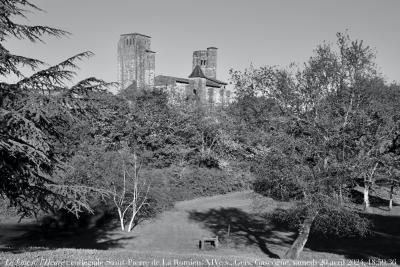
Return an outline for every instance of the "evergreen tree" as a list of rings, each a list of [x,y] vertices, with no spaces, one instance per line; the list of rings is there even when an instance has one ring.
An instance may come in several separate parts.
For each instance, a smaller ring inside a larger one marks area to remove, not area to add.
[[[92,56],[92,52],[84,52],[76,55],[54,66],[47,67],[45,63],[37,59],[16,55],[6,48],[4,44],[8,38],[27,39],[32,42],[42,42],[45,35],[59,37],[69,34],[62,30],[44,26],[34,26],[19,24],[13,21],[18,17],[23,18],[31,11],[42,11],[39,7],[25,0],[1,0],[0,33],[0,77],[16,76],[20,79],[15,83],[0,82],[0,196],[8,198],[12,206],[17,207],[20,213],[24,216],[35,214],[40,210],[50,211],[56,208],[64,207],[75,213],[90,208],[87,203],[88,194],[92,189],[83,187],[61,184],[61,178],[63,165],[55,149],[55,144],[64,142],[65,137],[62,131],[81,118],[93,115],[97,112],[95,104],[97,100],[110,84],[95,78],[87,78],[70,87],[65,86],[66,82],[70,82],[75,75],[76,61]],[[33,75],[25,76],[22,70],[27,67],[34,71]]]

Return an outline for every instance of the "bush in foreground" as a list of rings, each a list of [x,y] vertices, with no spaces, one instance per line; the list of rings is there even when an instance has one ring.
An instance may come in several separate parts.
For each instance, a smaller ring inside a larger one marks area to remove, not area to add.
[[[347,237],[364,237],[371,234],[371,222],[357,213],[352,211],[330,207],[325,207],[320,211],[312,225],[310,235],[316,237],[316,236],[323,237],[340,237],[338,238]],[[303,209],[293,208],[288,209],[277,209],[268,215],[269,219],[276,225],[295,231],[300,227],[305,215]]]

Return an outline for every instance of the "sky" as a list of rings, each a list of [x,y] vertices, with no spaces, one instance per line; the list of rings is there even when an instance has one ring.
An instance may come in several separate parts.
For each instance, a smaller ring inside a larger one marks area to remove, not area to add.
[[[217,78],[224,81],[229,81],[229,69],[243,70],[252,64],[256,67],[267,65],[287,66],[292,62],[301,63],[307,60],[312,54],[317,45],[324,41],[335,43],[337,32],[343,32],[347,29],[352,38],[362,40],[377,51],[377,65],[388,81],[400,81],[400,0],[258,0],[30,0],[45,11],[28,14],[28,20],[17,20],[26,24],[47,25],[68,31],[72,35],[61,38],[45,38],[45,44],[11,39],[7,40],[6,47],[14,53],[40,59],[50,64],[55,64],[77,53],[88,50],[96,53],[94,57],[79,63],[80,68],[77,79],[94,76],[109,81],[117,81],[117,45],[120,34],[136,32],[151,36],[151,49],[156,52],[156,74],[186,77],[191,73],[193,51],[213,46],[218,48]]]

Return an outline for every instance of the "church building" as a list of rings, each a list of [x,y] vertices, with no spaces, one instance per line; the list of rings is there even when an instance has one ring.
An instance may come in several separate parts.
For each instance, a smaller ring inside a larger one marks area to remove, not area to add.
[[[134,90],[149,89],[156,88],[167,91],[170,96],[171,101],[182,100],[195,100],[201,104],[212,105],[223,105],[230,102],[230,91],[226,89],[227,83],[221,81],[216,78],[217,66],[217,48],[211,46],[205,50],[193,51],[192,68],[190,75],[186,78],[161,75],[155,76],[155,53],[150,49],[151,41],[149,36],[137,33],[121,35],[118,45],[118,81],[120,84],[120,90],[128,88]]]

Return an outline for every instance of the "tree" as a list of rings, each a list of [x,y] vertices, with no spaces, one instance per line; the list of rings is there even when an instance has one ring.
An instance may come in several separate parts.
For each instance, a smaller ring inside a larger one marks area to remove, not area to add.
[[[263,132],[263,140],[258,143],[263,147],[254,151],[253,160],[253,171],[256,175],[255,190],[268,196],[282,200],[290,200],[298,203],[297,210],[302,211],[302,222],[297,238],[284,256],[288,258],[297,258],[306,244],[313,224],[322,214],[339,207],[345,211],[346,194],[348,194],[361,177],[373,177],[380,166],[377,161],[380,156],[378,140],[387,135],[384,123],[375,117],[373,110],[367,108],[371,102],[372,92],[380,91],[382,80],[376,70],[374,51],[358,40],[352,41],[348,34],[337,33],[337,49],[326,43],[317,47],[314,54],[301,69],[293,65],[286,69],[280,69],[276,67],[264,67],[256,71],[234,73],[233,80],[239,91],[239,100],[244,94],[256,98],[264,97],[278,106],[277,112],[271,116],[265,116],[268,125]],[[363,145],[359,140],[366,140]],[[253,105],[250,101],[246,105]]]
[[[126,162],[126,157],[129,156],[126,151],[122,151],[121,155],[123,163],[122,183],[117,184],[113,182],[113,201],[118,213],[120,222],[121,230],[129,232],[133,229],[138,214],[144,205],[149,205],[148,199],[148,195],[150,188],[150,183],[146,184],[145,180],[141,179],[140,175],[141,163],[139,163],[135,153],[130,161]],[[127,221],[129,225],[125,225]],[[128,216],[129,220],[125,218]]]
[[[16,17],[25,17],[31,10],[42,11],[39,7],[25,0],[1,0],[0,35],[0,76],[16,75],[20,80],[15,83],[0,82],[0,164],[0,195],[9,199],[12,206],[16,206],[23,216],[35,214],[41,209],[47,211],[62,207],[66,208],[75,213],[85,210],[91,210],[87,200],[92,189],[74,185],[64,186],[58,178],[62,172],[62,164],[54,146],[57,142],[62,144],[64,136],[61,129],[65,128],[86,116],[95,115],[97,109],[93,105],[101,93],[105,93],[106,89],[110,84],[95,78],[85,79],[70,87],[65,86],[65,81],[71,81],[75,74],[76,66],[75,62],[91,56],[91,52],[80,53],[54,66],[48,67],[42,61],[13,54],[5,48],[4,41],[9,38],[26,39],[32,42],[41,41],[44,35],[59,37],[68,34],[64,31],[46,26],[31,26],[16,23],[12,20]],[[20,67],[28,67],[35,72],[32,76],[25,77]]]

